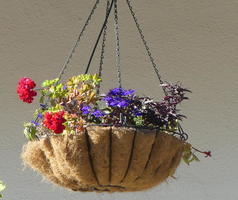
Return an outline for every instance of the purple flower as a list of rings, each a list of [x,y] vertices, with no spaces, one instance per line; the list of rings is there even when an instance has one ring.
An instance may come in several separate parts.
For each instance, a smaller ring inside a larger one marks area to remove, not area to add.
[[[112,89],[108,92],[107,96],[102,99],[107,102],[108,105],[112,107],[116,107],[123,108],[129,106],[131,102],[128,98],[135,93],[135,90],[128,90],[121,88],[115,88],[113,89]]]
[[[111,89],[108,94],[109,97],[109,95],[112,96],[121,96],[122,94],[122,88],[113,88],[115,89]]]
[[[41,113],[40,113],[36,116],[41,119],[43,118],[43,114]]]
[[[67,86],[65,84],[63,87],[63,90],[67,90]]]
[[[34,120],[30,122],[36,126],[39,126],[41,124]]]
[[[126,107],[130,105],[130,101],[128,100],[123,100],[125,99],[122,100],[117,103],[117,107],[124,108],[122,107]]]
[[[131,102],[130,100],[122,98],[123,97],[113,97],[115,98],[108,96],[107,96],[102,100],[106,101],[109,106],[113,107],[117,107],[121,108],[129,106]]]
[[[133,110],[132,113],[136,116],[142,116],[142,114],[137,108]]]
[[[115,98],[110,98],[112,99],[108,101],[108,104],[113,107],[117,107],[120,102],[124,101],[124,99],[120,97],[113,97]]]
[[[107,96],[127,96],[131,95],[135,93],[135,90],[130,90],[132,89],[128,90],[121,88],[113,88],[115,89],[111,89],[108,94]]]
[[[109,96],[105,96],[103,99],[104,101],[109,102],[113,100],[113,97]]]
[[[107,102],[109,106],[116,107],[117,107],[118,103],[118,101],[114,99],[112,99],[112,100]]]
[[[97,118],[99,118],[105,115],[104,114],[102,111],[101,111],[97,109],[95,110],[93,110],[95,111],[91,114]]]
[[[89,114],[90,112],[91,107],[87,105],[84,105],[81,109],[82,113],[85,114]]]
[[[130,90],[125,90],[124,92],[124,96],[133,95],[135,92],[135,90],[129,89]]]

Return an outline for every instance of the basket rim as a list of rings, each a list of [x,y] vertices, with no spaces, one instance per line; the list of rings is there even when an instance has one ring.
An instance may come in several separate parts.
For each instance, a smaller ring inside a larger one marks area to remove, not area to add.
[[[141,131],[145,130],[146,131],[150,130],[150,131],[163,132],[165,134],[167,134],[176,138],[183,142],[185,142],[187,141],[180,137],[180,133],[163,129],[160,128],[162,127],[156,127],[138,126],[131,125],[113,124],[87,124],[84,126],[85,130],[83,132],[86,130],[87,132],[87,128],[93,127],[106,128],[110,127],[111,128],[119,128],[130,129],[134,131]],[[50,135],[44,135],[38,136],[37,140],[39,141],[40,140],[46,138],[57,136],[66,136],[64,135],[73,136],[77,136],[78,134],[58,134],[54,134]]]
[[[169,132],[169,131],[161,129],[161,127],[157,127],[141,126],[134,125],[118,124],[89,124],[85,125],[86,129],[88,127],[108,127],[123,128],[130,128],[139,129],[154,130],[158,130],[162,131]]]
[[[142,126],[119,124],[87,124],[85,127],[85,128],[90,127],[105,127],[124,128],[138,130],[142,130],[161,131],[172,136],[176,137],[177,136],[175,135],[180,136],[180,140],[183,141],[187,141],[187,139],[185,139],[180,135],[182,134],[176,131],[172,131],[164,129],[163,129],[160,127],[154,127]]]

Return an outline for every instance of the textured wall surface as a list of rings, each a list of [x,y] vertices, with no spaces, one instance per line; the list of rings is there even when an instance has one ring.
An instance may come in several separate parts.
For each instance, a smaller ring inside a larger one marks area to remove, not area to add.
[[[170,180],[158,187],[146,192],[122,194],[86,194],[70,192],[47,183],[38,175],[29,169],[24,169],[22,162],[19,158],[22,146],[26,141],[22,133],[22,122],[32,120],[32,111],[38,107],[37,103],[27,105],[18,101],[15,90],[18,79],[23,76],[31,77],[39,84],[44,80],[56,77],[66,57],[94,2],[87,0],[0,0],[0,7],[0,134],[0,178],[6,182],[5,200],[69,200],[82,199],[151,200],[159,199],[168,200],[174,199],[179,200],[189,199],[198,200],[238,200],[237,146],[238,140],[237,132],[238,128],[237,120],[238,116],[238,54],[238,0],[134,0],[135,7],[147,38],[158,63],[164,79],[173,82],[180,81],[193,91],[190,101],[184,103],[181,108],[188,118],[183,125],[190,134],[189,141],[197,147],[212,150],[214,156],[210,159],[201,158],[201,162],[187,166],[182,163],[176,174],[177,180]],[[126,6],[126,0],[119,0],[119,17],[121,28],[121,36],[123,83],[127,88],[136,88],[139,93],[157,97],[161,97],[161,91],[137,33],[131,17]],[[90,27],[85,35],[65,77],[83,72],[104,15],[104,0],[98,9]],[[107,49],[104,70],[104,89],[116,86],[115,60],[114,51],[115,45],[112,20],[110,20]],[[95,72],[98,66],[98,55],[93,62],[91,72]]]

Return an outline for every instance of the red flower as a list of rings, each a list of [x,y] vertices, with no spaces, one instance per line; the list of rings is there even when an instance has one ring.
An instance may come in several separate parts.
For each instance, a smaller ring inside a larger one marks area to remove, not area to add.
[[[32,103],[33,99],[33,97],[37,95],[37,92],[32,89],[36,86],[36,85],[34,81],[29,78],[25,77],[24,77],[20,79],[18,83],[17,89],[17,93],[18,93],[20,99],[24,102],[28,103]]]
[[[203,152],[205,155],[205,157],[212,157],[211,151],[209,151],[205,152],[207,151]]]
[[[66,122],[66,121],[63,116],[64,115],[64,111],[59,111],[61,112],[53,113],[49,112],[45,113],[44,118],[43,124],[49,129],[54,131],[54,133],[58,134],[62,133],[65,128],[66,127],[62,124],[65,122]]]

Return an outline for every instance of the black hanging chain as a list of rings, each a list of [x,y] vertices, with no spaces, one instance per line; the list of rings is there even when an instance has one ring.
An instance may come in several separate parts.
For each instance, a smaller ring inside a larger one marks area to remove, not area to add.
[[[101,79],[102,73],[102,67],[104,63],[104,61],[105,55],[104,57],[105,51],[106,38],[107,34],[107,23],[104,28],[103,36],[102,45],[101,51],[100,62],[98,74],[98,75]],[[108,13],[110,4],[110,0],[107,0],[106,15],[107,17]]]
[[[116,45],[116,65],[117,69],[118,83],[119,88],[123,87],[122,86],[121,71],[121,66],[120,51],[120,47],[119,30],[118,13],[118,11],[117,0],[115,0],[114,7],[114,13],[115,29]]]
[[[103,37],[101,50],[100,61],[98,75],[101,79],[102,75],[102,69],[104,62],[105,55],[104,57],[105,51],[106,40],[107,32],[107,23],[104,28]],[[110,4],[110,0],[107,0],[106,13],[106,17],[109,11]],[[99,94],[100,90],[100,82],[97,90],[97,94]]]
[[[95,44],[89,60],[87,67],[85,71],[85,74],[89,73],[88,72],[93,58],[99,42],[101,37],[104,30],[104,27],[107,25],[108,19],[110,15],[113,5],[115,1],[116,0],[112,0],[107,14],[102,27],[97,39],[97,40]]]
[[[158,66],[156,64],[149,47],[145,39],[145,37],[142,30],[135,13],[131,4],[131,0],[126,0],[130,11],[135,23],[146,50],[151,62],[158,79],[161,85],[165,83],[164,82],[161,77]],[[188,139],[188,135],[183,129],[180,123],[178,125],[178,132],[173,132],[173,135],[177,135],[179,136],[181,140],[186,141]],[[163,91],[166,96],[168,95],[166,90],[162,86],[163,90]]]
[[[135,23],[138,30],[141,38],[145,47],[146,50],[151,62],[158,79],[161,85],[165,82],[162,79],[157,66],[151,52],[146,40],[145,39],[145,35],[144,37],[143,31],[139,23],[135,13],[131,4],[131,0],[126,0],[130,11]],[[163,90],[165,94],[166,96],[167,94],[167,93],[164,88]]]
[[[82,37],[86,29],[89,24],[89,22],[90,22],[93,15],[94,15],[95,11],[96,10],[100,0],[96,0],[96,1],[86,21],[74,45],[67,58],[66,59],[65,63],[63,64],[62,69],[59,74],[58,79],[59,77],[59,79],[58,83],[61,80],[62,76],[65,72],[65,71],[67,68],[75,52],[76,48],[77,48]]]

